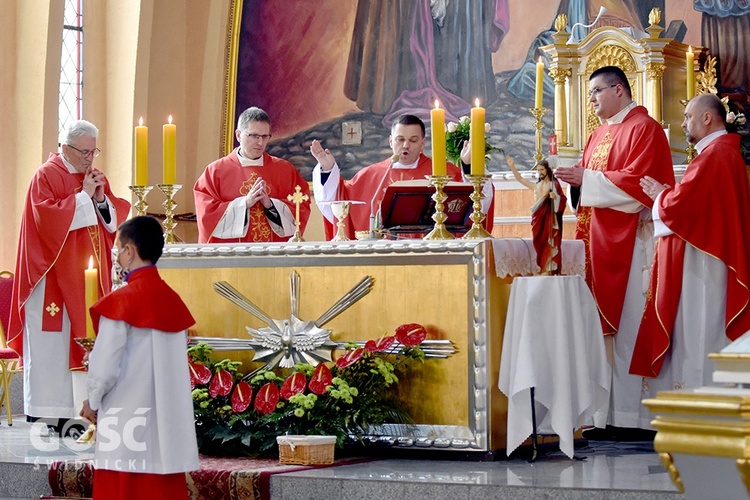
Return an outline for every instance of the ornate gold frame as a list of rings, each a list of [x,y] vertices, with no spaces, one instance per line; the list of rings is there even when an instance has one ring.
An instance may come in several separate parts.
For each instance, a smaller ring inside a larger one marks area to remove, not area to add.
[[[227,34],[226,71],[226,79],[223,103],[224,107],[222,134],[220,141],[220,155],[224,156],[230,153],[234,146],[234,142],[236,93],[237,73],[239,49],[239,40],[243,7],[243,0],[232,0],[230,7]]]

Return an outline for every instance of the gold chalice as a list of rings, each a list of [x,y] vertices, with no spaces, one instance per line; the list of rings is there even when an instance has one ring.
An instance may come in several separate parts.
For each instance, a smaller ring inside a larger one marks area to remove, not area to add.
[[[337,230],[335,236],[331,241],[351,241],[346,235],[346,227],[345,220],[348,216],[351,205],[358,204],[365,204],[361,201],[351,200],[337,200],[339,201],[323,202],[321,203],[329,205],[333,214],[337,220]]]

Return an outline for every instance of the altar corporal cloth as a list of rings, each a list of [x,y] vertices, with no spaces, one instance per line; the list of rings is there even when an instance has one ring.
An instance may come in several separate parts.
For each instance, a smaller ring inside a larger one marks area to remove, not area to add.
[[[516,277],[512,283],[503,342],[498,387],[508,398],[507,437],[508,456],[532,434],[531,387],[535,388],[535,407],[539,434],[558,434],[561,451],[572,459],[574,454],[574,430],[588,423],[603,427],[607,423],[599,416],[600,422],[594,422],[596,412],[607,407],[611,382],[611,369],[607,361],[603,335],[595,302],[583,278],[579,275],[569,276]]]

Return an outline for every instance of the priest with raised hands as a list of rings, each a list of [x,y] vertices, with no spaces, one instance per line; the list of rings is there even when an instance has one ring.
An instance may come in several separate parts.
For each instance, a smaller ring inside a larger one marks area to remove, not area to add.
[[[682,126],[689,142],[694,143],[698,154],[689,164],[681,181],[672,187],[647,176],[641,180],[642,190],[654,200],[653,215],[655,224],[656,252],[645,311],[640,327],[630,369],[632,373],[646,377],[653,391],[694,388],[712,384],[714,362],[708,359],[708,354],[718,351],[750,329],[750,188],[744,159],[740,152],[740,135],[727,132],[725,106],[715,94],[702,94],[691,99],[686,107]]]
[[[348,239],[354,239],[355,231],[364,231],[370,229],[370,216],[379,210],[386,188],[395,182],[422,179],[432,174],[432,160],[423,154],[426,143],[424,122],[417,116],[406,114],[397,117],[391,128],[389,139],[389,145],[393,153],[392,157],[380,162],[363,168],[350,181],[345,181],[341,175],[339,167],[332,153],[323,147],[317,139],[313,141],[310,150],[318,162],[313,171],[313,186],[315,198],[324,217],[326,238],[330,240],[334,235],[336,220],[328,203],[336,200],[360,201],[365,203],[351,206],[346,227]],[[487,214],[492,204],[494,189],[491,181],[487,181],[483,189],[482,212]],[[447,167],[447,175],[457,182],[463,181],[461,168],[449,163]],[[471,147],[467,140],[461,152],[462,161],[468,166],[471,162]],[[485,218],[485,228],[491,232],[492,214]]]
[[[208,165],[194,185],[194,194],[200,243],[245,242],[286,242],[296,233],[295,217],[296,207],[287,197],[294,194],[297,186],[308,199],[299,206],[300,232],[304,232],[310,214],[309,185],[290,162],[267,154],[266,148],[271,137],[271,127],[269,115],[260,108],[252,107],[247,109],[240,115],[235,133],[239,146],[228,155]]]
[[[162,280],[155,265],[163,252],[164,238],[160,222],[150,216],[139,216],[126,221],[119,227],[113,253],[115,266],[128,282],[91,306],[92,321],[97,332],[96,342],[90,356],[87,386],[88,396],[79,415],[97,426],[93,499],[175,498],[188,499],[188,493],[185,472],[198,469],[199,465],[187,355],[187,329],[195,322],[187,307],[175,291]]]

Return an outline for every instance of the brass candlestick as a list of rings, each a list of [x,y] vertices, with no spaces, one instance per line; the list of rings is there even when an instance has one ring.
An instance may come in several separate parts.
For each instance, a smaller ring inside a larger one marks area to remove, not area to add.
[[[483,228],[482,223],[486,216],[481,212],[481,200],[485,197],[482,189],[484,182],[492,177],[488,175],[467,174],[466,177],[473,186],[473,191],[470,197],[473,202],[472,211],[470,218],[472,221],[472,225],[470,229],[461,239],[481,239],[490,238],[491,234]]]
[[[436,175],[425,176],[436,189],[435,193],[431,196],[435,204],[435,213],[431,216],[435,224],[433,230],[423,238],[426,240],[450,240],[455,238],[445,227],[444,223],[447,219],[447,215],[444,212],[444,203],[448,196],[443,191],[444,186],[453,178],[446,175],[434,176]]]
[[[136,210],[136,216],[145,216],[148,206],[146,202],[145,203],[145,198],[150,191],[152,190],[153,186],[129,186],[129,188],[136,196],[138,201],[133,205]]]
[[[301,237],[300,226],[300,205],[305,201],[309,200],[309,196],[305,194],[302,194],[300,185],[296,185],[294,193],[287,196],[287,200],[295,204],[295,232],[293,236],[289,241],[292,242],[302,242],[305,240]]]
[[[529,110],[535,118],[534,129],[535,127],[535,147],[534,162],[537,163],[545,158],[542,152],[542,130],[543,126],[542,117],[548,112],[548,108],[529,108]]]
[[[157,187],[165,194],[166,199],[163,204],[165,211],[165,219],[163,223],[165,230],[165,243],[169,244],[178,243],[179,241],[173,232],[177,224],[174,220],[174,209],[177,205],[173,198],[176,193],[181,189],[182,185],[176,184],[158,184]]]

